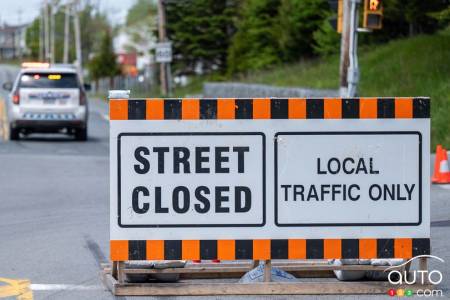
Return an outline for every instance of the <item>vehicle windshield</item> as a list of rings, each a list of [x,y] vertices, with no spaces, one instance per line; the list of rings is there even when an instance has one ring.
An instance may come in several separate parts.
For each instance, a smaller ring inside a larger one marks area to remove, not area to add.
[[[79,87],[77,75],[73,73],[24,73],[20,79],[19,87],[22,88],[77,88]]]

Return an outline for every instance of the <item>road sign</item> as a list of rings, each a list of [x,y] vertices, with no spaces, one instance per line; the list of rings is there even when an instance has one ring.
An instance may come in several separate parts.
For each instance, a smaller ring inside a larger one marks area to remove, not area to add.
[[[155,58],[156,62],[162,63],[171,62],[172,60],[172,50],[171,43],[169,42],[161,42],[163,43],[158,43],[156,44],[155,53]]]
[[[257,259],[281,258],[346,258],[406,257],[429,253],[430,218],[429,165],[429,98],[363,98],[359,99],[151,99],[144,100],[110,99],[111,217],[111,260],[146,259],[197,259],[186,254],[198,251],[207,259]]]

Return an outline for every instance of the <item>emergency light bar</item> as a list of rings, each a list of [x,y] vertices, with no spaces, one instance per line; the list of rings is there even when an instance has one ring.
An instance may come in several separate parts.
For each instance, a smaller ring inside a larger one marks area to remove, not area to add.
[[[50,66],[50,64],[45,62],[23,62],[21,65],[22,68],[49,68]]]

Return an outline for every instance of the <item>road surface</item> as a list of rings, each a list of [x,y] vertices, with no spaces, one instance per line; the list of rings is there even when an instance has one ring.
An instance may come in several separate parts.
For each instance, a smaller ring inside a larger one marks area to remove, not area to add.
[[[63,135],[32,135],[27,139],[14,142],[0,141],[0,277],[29,279],[32,284],[34,299],[113,299],[110,293],[104,289],[100,279],[100,264],[107,261],[109,254],[109,179],[107,106],[104,101],[90,99],[89,140],[85,142],[78,142]],[[432,220],[432,240],[433,254],[446,260],[445,265],[432,261],[431,266],[443,272],[444,280],[440,287],[446,296],[450,296],[450,188],[432,186],[431,216]],[[227,299],[292,299],[285,296],[249,297],[227,297]],[[0,67],[0,82],[15,72],[9,68]],[[387,295],[364,297],[386,299]],[[308,296],[291,297],[305,300],[312,298]],[[334,295],[314,298],[336,299]],[[350,296],[344,299],[358,299],[362,297]]]

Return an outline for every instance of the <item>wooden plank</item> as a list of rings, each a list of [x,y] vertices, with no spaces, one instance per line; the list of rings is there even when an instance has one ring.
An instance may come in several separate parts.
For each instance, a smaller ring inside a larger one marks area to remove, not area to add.
[[[122,271],[127,274],[149,274],[172,273],[209,273],[232,272],[247,272],[252,269],[248,267],[237,266],[209,267],[205,267],[190,266],[183,268],[152,269],[130,268],[126,268]],[[288,272],[299,271],[323,271],[342,270],[365,271],[363,270],[372,271],[381,271],[385,270],[388,266],[357,265],[343,265],[339,266],[333,265],[317,265],[313,266],[303,265],[292,265],[290,266],[280,266],[279,268],[283,270]]]
[[[117,279],[120,284],[124,283],[125,281],[125,263],[123,261],[119,261],[117,264]]]
[[[263,281],[266,282],[271,282],[272,272],[272,265],[271,260],[265,260],[264,265],[264,274]]]
[[[245,284],[237,283],[216,283],[206,282],[198,283],[190,282],[168,283],[136,284],[116,284],[115,289],[115,296],[179,296],[183,295],[188,296],[215,295],[315,295],[338,294],[386,294],[388,289],[392,287],[388,282],[299,282],[291,283],[269,282]],[[431,286],[411,285],[405,285],[403,286],[396,286],[396,288],[407,288],[415,291],[420,288],[428,288]]]

